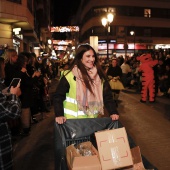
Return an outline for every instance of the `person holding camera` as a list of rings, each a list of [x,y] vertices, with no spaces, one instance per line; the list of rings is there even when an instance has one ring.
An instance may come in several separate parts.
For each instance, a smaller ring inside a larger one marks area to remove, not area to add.
[[[11,134],[10,130],[8,126],[8,119],[16,119],[20,117],[21,111],[21,103],[18,96],[22,95],[21,94],[21,91],[18,83],[18,86],[14,88],[12,85],[10,89],[9,88],[9,93],[4,83],[5,73],[4,69],[5,65],[4,59],[1,56],[0,58],[0,169],[6,170],[6,169],[10,170],[11,169],[12,170],[13,165],[12,151]]]

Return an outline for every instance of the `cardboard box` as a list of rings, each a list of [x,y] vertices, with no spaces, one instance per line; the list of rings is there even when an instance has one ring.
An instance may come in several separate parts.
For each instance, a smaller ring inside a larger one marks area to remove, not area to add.
[[[66,148],[66,157],[69,170],[101,170],[101,166],[98,154],[98,152],[94,146],[93,146],[91,142],[84,142],[80,144],[82,145],[81,146],[85,145],[89,147],[91,150],[93,154],[92,156],[82,156],[77,150],[74,146],[75,145],[71,145]]]
[[[143,164],[143,163],[140,150],[139,146],[137,146],[131,149],[131,150],[133,162],[133,166],[121,169],[122,170],[146,170]]]
[[[133,165],[133,162],[130,148],[128,140],[126,131],[124,127],[123,128],[119,128],[117,129],[100,131],[95,133],[98,150],[100,158],[101,166],[102,166],[102,170],[106,170],[117,169]]]
[[[131,150],[133,161],[133,166],[134,170],[145,170],[145,167],[144,167],[142,159],[140,150],[139,146],[137,146],[131,149]]]

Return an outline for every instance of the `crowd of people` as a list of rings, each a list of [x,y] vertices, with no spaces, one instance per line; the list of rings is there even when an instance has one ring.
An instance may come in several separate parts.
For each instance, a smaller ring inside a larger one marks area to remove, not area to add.
[[[49,95],[49,91],[51,79],[56,77],[57,71],[56,66],[53,61],[49,60],[48,57],[37,57],[35,53],[25,52],[21,52],[18,54],[15,49],[7,49],[4,56],[0,58],[0,169],[12,169],[12,153],[13,137],[18,136],[27,137],[31,132],[31,127],[33,123],[38,123],[37,116],[40,113],[41,120],[48,117],[48,113],[51,109],[51,99]],[[13,84],[11,87],[11,83],[15,78],[20,80],[15,87]]]
[[[20,118],[19,118],[15,120],[8,119],[8,124],[11,130],[12,134],[29,135],[31,128],[31,124],[34,123],[38,122],[36,119],[36,115],[41,112],[42,118],[47,115],[45,114],[50,111],[50,107],[49,103],[47,106],[47,100],[50,100],[48,90],[49,90],[50,80],[52,78],[53,74],[50,61],[48,61],[48,58],[43,58],[39,61],[35,54],[35,53],[24,52],[20,52],[18,55],[15,49],[8,49],[6,52],[5,58],[0,57],[2,58],[0,59],[4,61],[4,66],[3,68],[1,64],[1,69],[4,73],[3,81],[4,79],[4,81],[2,90],[6,89],[10,84],[14,77],[15,78],[20,78],[20,82],[21,96],[20,94],[19,99],[21,102],[21,110],[22,110]]]
[[[136,92],[143,93],[144,84],[142,82],[146,81],[147,80],[143,80],[144,74],[143,74],[145,69],[146,71],[146,75],[148,75],[152,72],[153,72],[153,76],[150,80],[153,78],[153,87],[150,87],[154,89],[154,97],[163,96],[169,97],[170,93],[170,55],[165,55],[161,52],[157,53],[147,54],[142,55],[129,57],[129,56],[124,57],[122,56],[115,56],[115,55],[112,57],[106,67],[105,64],[104,60],[101,60],[101,64],[103,65],[103,68],[108,77],[111,77],[113,82],[117,79],[119,79],[125,88],[132,89],[130,88],[136,89]],[[143,55],[147,55],[151,56],[149,60],[150,60],[154,61],[148,66],[150,69],[150,71],[147,70],[147,68],[143,67],[143,70],[140,70],[142,63],[139,59],[139,57],[145,56]],[[119,87],[113,87],[112,90],[114,93],[114,98],[116,95],[116,100],[118,97],[118,95],[123,88],[120,84]],[[149,84],[146,90],[149,91]],[[153,62],[157,62],[154,64],[153,66]],[[111,86],[113,85],[110,82]]]

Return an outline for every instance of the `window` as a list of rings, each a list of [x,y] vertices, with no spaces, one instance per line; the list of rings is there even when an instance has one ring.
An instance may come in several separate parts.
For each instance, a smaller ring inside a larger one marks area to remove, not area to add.
[[[144,17],[149,18],[151,17],[151,9],[144,9]]]
[[[117,27],[117,32],[116,30],[117,34],[117,37],[125,37],[126,35],[126,28],[122,26],[118,26],[120,27]]]
[[[115,14],[116,13],[116,9],[111,7],[107,7],[109,8],[96,8],[94,9],[94,13],[99,13],[97,14],[106,13],[111,13]]]
[[[126,7],[126,12],[127,16],[134,16],[135,15],[134,12],[134,8],[132,7],[128,7],[127,9]],[[124,10],[125,12],[125,9]]]
[[[144,36],[146,37],[150,37],[151,35],[151,29],[150,28],[146,28],[145,30],[144,28]]]

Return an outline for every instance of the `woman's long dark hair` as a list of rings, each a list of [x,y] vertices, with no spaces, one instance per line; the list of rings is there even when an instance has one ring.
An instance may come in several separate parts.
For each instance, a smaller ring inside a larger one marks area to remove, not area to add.
[[[22,68],[25,64],[25,62],[28,62],[28,59],[25,53],[26,52],[22,52],[18,54],[18,58],[17,62],[18,68]]]
[[[91,85],[93,85],[93,81],[89,75],[87,71],[87,70],[83,64],[81,60],[83,56],[83,54],[87,51],[92,50],[94,53],[95,60],[94,65],[96,66],[97,70],[97,72],[101,80],[103,80],[107,81],[107,79],[100,65],[99,60],[95,51],[89,44],[83,44],[79,46],[76,52],[75,58],[74,59],[71,63],[68,69],[69,71],[66,75],[73,69],[76,64],[77,66],[80,70],[81,71],[83,80],[87,88],[88,89],[89,89],[92,94],[92,89]]]
[[[15,64],[11,61],[13,60],[11,59],[13,55],[17,55],[17,53],[15,49],[8,49],[6,52],[6,62],[9,62],[11,64]]]

